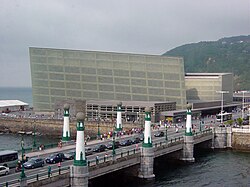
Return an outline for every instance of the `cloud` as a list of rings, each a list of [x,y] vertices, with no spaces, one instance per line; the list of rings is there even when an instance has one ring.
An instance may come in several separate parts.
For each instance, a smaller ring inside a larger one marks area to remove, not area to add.
[[[28,47],[32,46],[91,50],[155,54],[160,55],[173,48],[183,44],[211,40],[216,40],[223,37],[238,35],[248,35],[250,30],[250,21],[249,0],[243,0],[240,2],[236,0],[194,0],[190,1],[176,0],[158,0],[154,1],[146,0],[121,0],[117,1],[113,0],[100,1],[94,0],[90,1],[82,0],[66,1],[68,0],[55,0],[51,1],[47,0],[38,1],[28,0],[1,0],[0,23],[0,63],[2,66],[0,72],[4,77],[12,75],[12,78],[4,79],[0,80],[0,86],[31,86]]]

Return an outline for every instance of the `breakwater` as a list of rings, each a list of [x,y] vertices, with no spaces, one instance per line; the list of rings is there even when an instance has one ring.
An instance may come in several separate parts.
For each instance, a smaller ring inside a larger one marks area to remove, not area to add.
[[[34,127],[36,132],[41,134],[43,135],[60,136],[62,135],[63,125],[63,118],[62,120],[54,119],[41,119],[19,118],[0,117],[0,132],[7,133],[15,133],[13,134],[20,132],[34,132]],[[87,134],[91,136],[96,136],[99,125],[100,132],[101,134],[106,133],[110,131],[113,131],[114,127],[115,124],[111,122],[106,122],[100,121],[98,126],[97,121],[85,121],[85,125],[86,129],[85,130],[86,134]],[[76,121],[74,120],[70,120],[70,127],[71,135],[73,138],[76,134]],[[129,123],[123,123],[123,128],[125,131],[134,128],[138,127],[139,129],[139,124]]]

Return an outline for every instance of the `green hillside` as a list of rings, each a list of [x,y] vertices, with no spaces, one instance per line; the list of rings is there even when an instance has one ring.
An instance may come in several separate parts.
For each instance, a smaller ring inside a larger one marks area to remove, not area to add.
[[[194,72],[210,72],[208,73],[232,72],[234,75],[234,90],[250,90],[250,35],[246,36],[238,36],[220,39],[217,41],[202,42],[190,44],[183,45],[173,49],[162,55],[173,56],[179,56],[184,58],[185,68],[185,72],[189,73]]]

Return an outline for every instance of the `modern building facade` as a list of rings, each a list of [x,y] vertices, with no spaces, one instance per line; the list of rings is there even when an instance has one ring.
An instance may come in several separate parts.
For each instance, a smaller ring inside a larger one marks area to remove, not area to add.
[[[134,54],[90,51],[59,49],[39,48],[29,47],[30,59],[33,97],[33,106],[36,111],[54,111],[55,103],[62,100],[72,99],[89,100],[106,100],[129,101],[147,101],[170,102],[176,102],[176,109],[184,109],[186,106],[186,94],[184,74],[184,63],[182,58],[153,55]]]
[[[215,101],[217,100],[221,101],[222,99],[222,93],[217,92],[220,91],[228,91],[228,93],[224,93],[223,96],[223,102],[226,103],[231,103],[233,100],[233,77],[232,73],[186,73],[185,76],[185,81],[186,91],[187,101],[190,102],[199,100],[204,101]]]

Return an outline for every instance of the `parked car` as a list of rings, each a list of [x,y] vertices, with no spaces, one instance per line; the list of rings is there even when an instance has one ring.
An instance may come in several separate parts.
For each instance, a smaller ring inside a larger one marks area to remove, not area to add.
[[[160,131],[156,133],[153,135],[156,137],[163,137],[164,136],[164,132],[162,131]]]
[[[1,166],[0,167],[0,175],[5,175],[9,174],[9,167]]]
[[[51,154],[50,156],[46,158],[46,163],[55,163],[62,162],[64,159],[64,154],[62,153],[54,153],[56,154]]]
[[[106,146],[107,149],[113,149],[113,142],[109,142]],[[120,144],[120,142],[119,141],[115,141],[115,149],[118,148],[119,148]]]
[[[102,152],[106,150],[106,146],[102,144],[100,144],[98,145],[93,148],[93,152]]]
[[[140,138],[139,137],[135,137],[133,138],[132,139],[132,143],[135,144],[140,143]]]
[[[93,149],[90,147],[85,147],[85,155],[87,156],[93,154]]]
[[[75,151],[72,151],[64,153],[64,159],[69,160],[70,160],[74,159],[75,153]]]
[[[127,146],[132,145],[132,140],[128,139],[126,140],[124,140],[120,142],[120,145],[123,146]]]
[[[140,141],[143,141],[144,139],[144,133],[141,133],[139,136]]]
[[[22,165],[24,165],[24,168],[31,169],[39,167],[43,167],[44,165],[44,159],[42,158],[35,157],[37,158],[31,158],[26,162]]]

